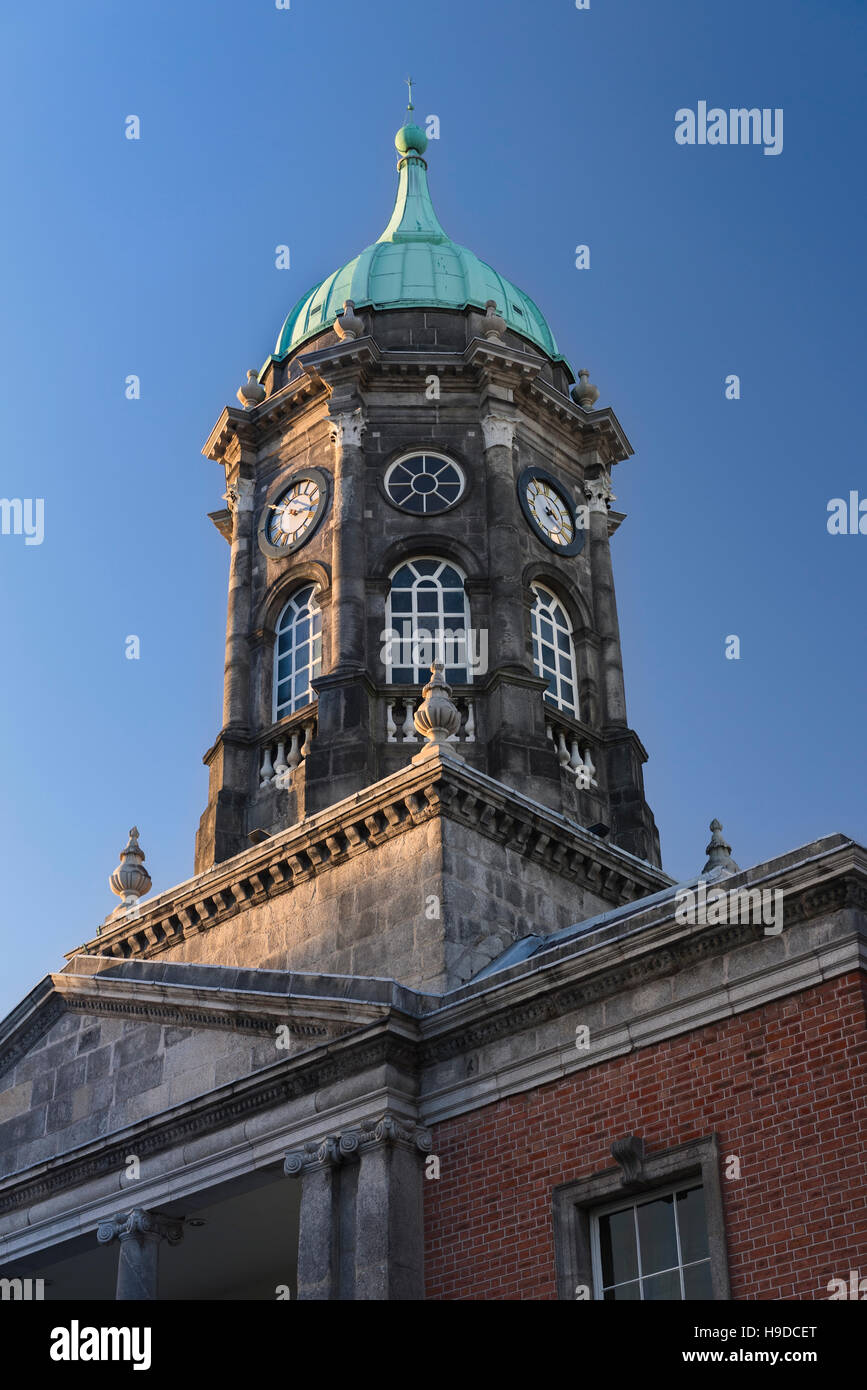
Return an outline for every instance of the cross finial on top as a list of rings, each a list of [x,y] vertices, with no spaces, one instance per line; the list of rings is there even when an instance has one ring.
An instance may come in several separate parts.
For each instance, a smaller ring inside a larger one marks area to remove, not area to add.
[[[409,76],[405,81],[409,91],[409,101],[407,109],[411,112],[414,110],[414,106],[412,98],[413,79]]]

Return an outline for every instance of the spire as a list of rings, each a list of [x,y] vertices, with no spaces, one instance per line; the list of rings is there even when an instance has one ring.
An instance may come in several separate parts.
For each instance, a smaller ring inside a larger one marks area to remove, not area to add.
[[[426,133],[413,121],[412,78],[407,78],[411,98],[408,107],[409,119],[395,135],[395,146],[400,157],[398,167],[400,178],[394,210],[390,221],[378,242],[423,242],[437,244],[449,242],[450,238],[440,224],[432,204],[427,181],[427,163],[423,157],[428,145]]]

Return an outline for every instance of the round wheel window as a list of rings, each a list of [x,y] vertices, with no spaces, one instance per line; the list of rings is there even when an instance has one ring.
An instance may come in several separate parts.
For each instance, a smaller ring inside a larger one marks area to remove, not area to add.
[[[414,453],[394,462],[387,470],[384,481],[385,491],[391,502],[402,510],[418,515],[431,515],[446,511],[460,500],[465,490],[466,482],[464,472],[456,462],[444,455],[431,453]]]

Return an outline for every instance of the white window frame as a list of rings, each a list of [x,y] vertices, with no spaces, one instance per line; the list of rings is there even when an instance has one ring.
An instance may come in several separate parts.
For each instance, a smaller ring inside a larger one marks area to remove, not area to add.
[[[531,588],[534,599],[531,615],[531,630],[533,661],[534,668],[540,679],[549,680],[553,676],[555,689],[544,692],[544,702],[579,721],[580,717],[577,659],[574,640],[574,629],[568,612],[563,602],[555,592],[542,583],[533,582]],[[571,678],[564,677],[558,667],[551,673],[542,666],[541,654],[542,638],[539,621],[544,609],[540,609],[540,597],[544,594],[554,602],[562,615],[563,623],[555,622],[553,613],[547,612],[548,620],[552,622],[555,634],[554,650],[557,658],[562,654],[556,642],[557,632],[564,632],[568,639],[568,653],[571,666]],[[562,686],[565,679],[570,679],[574,695],[573,703],[563,698]]]
[[[465,679],[458,684],[472,684],[473,672],[469,664],[469,644],[470,610],[466,587],[466,576],[460,567],[451,560],[434,555],[422,554],[407,558],[395,567],[390,577],[390,585],[386,605],[386,628],[389,634],[397,632],[402,639],[404,635],[404,624],[409,623],[412,634],[421,631],[432,632],[435,660],[444,659],[442,653],[443,634],[447,631],[464,631],[463,648],[464,662],[448,664],[464,671]],[[435,563],[441,568],[431,576],[416,575],[411,590],[398,590],[412,593],[412,607],[409,613],[394,613],[392,605],[393,582],[396,575],[407,566],[413,569],[420,562]],[[444,610],[444,591],[439,576],[443,567],[450,567],[461,579],[463,598],[463,614],[447,614]],[[417,599],[419,587],[430,583],[436,581],[438,596],[437,613],[419,613]],[[386,684],[393,684],[393,670],[412,663],[394,660],[394,643],[390,639],[386,644]],[[429,667],[413,664],[415,678],[410,684],[425,684],[429,677]]]
[[[662,1187],[626,1196],[591,1211],[591,1243],[594,1290],[594,1299],[603,1301],[607,1290],[603,1283],[600,1231],[600,1221],[604,1216],[631,1208],[633,1213],[638,1269],[636,1278],[608,1288],[617,1288],[638,1282],[639,1301],[657,1301],[644,1299],[643,1279],[677,1271],[680,1285],[681,1302],[685,1301],[683,1270],[705,1263],[712,1274],[711,1245],[707,1214],[707,1197],[702,1179],[698,1177],[684,1180]],[[677,1202],[672,1203],[677,1246],[678,1264],[646,1275],[642,1271],[640,1238],[638,1229],[637,1210],[639,1206],[682,1192],[691,1191],[700,1188],[705,1198],[705,1215],[708,1255],[700,1260],[683,1264],[677,1206]]]
[[[276,623],[273,649],[272,722],[277,723],[313,703],[316,697],[312,689],[312,682],[321,674],[322,658],[322,625],[321,612],[317,600],[315,582],[306,582],[299,585],[287,599]],[[288,704],[278,705],[279,667],[280,660],[291,652],[293,656],[298,646],[295,629],[302,618],[297,609],[298,594],[304,593],[308,588],[311,592],[307,605],[311,631],[308,640],[312,652],[307,666],[308,678],[305,695],[296,697],[294,688],[296,672],[293,659],[291,698]],[[291,625],[292,643],[288,649],[281,653],[280,646],[281,639],[290,628],[285,622],[286,616],[295,603],[296,609]],[[315,638],[313,631],[314,620],[319,617],[319,651],[317,659],[313,655]]]

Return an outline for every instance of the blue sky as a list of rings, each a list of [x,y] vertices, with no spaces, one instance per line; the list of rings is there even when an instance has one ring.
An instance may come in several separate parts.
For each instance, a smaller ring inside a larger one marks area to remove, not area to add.
[[[0,497],[45,500],[44,543],[0,534],[0,767],[0,1014],[86,938],[115,903],[106,881],[135,821],[157,892],[188,877],[208,780],[200,759],[220,726],[228,549],[205,515],[221,506],[222,474],[199,450],[250,365],[261,365],[297,296],[378,236],[390,214],[396,177],[392,140],[405,106],[404,76],[416,78],[417,115],[438,114],[442,138],[428,150],[433,198],[445,228],[537,299],[573,366],[587,366],[636,448],[614,476],[618,505],[629,517],[613,542],[630,720],[652,755],[645,776],[669,871],[686,877],[702,867],[710,818],[719,816],[743,867],[838,829],[865,840],[864,585],[867,536],[829,536],[828,500],[867,488],[862,441],[865,8],[853,0],[734,0],[713,7],[690,0],[593,0],[587,12],[567,0],[357,4],[342,0],[210,0],[7,6],[0,21],[4,275],[0,363],[5,399]],[[676,145],[674,111],[699,103],[784,109],[784,150]],[[292,270],[275,269],[274,247],[291,245]],[[741,400],[724,399],[727,374],[740,375]],[[577,244],[591,246],[591,269],[574,269]],[[127,115],[141,117],[141,140],[123,138]],[[125,400],[124,379],[141,376],[141,400]],[[727,635],[741,637],[741,660],[724,659]],[[141,637],[141,660],[124,658],[127,635]]]

